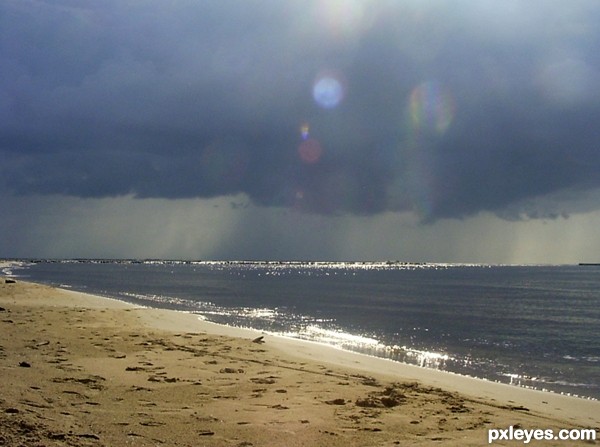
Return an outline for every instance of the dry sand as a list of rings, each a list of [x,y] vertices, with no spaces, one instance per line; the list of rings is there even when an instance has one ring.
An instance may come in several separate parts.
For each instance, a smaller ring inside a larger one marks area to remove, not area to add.
[[[527,429],[600,428],[600,402],[522,389],[358,355],[303,342],[265,336],[264,343],[253,343],[258,332],[224,327],[200,321],[196,316],[178,312],[143,308],[113,300],[22,282],[8,283],[0,277],[0,445],[17,446],[367,446],[423,445],[478,446],[487,444],[488,429],[515,426]],[[568,441],[533,441],[529,445],[578,445]],[[500,441],[496,445],[521,445],[518,441]]]

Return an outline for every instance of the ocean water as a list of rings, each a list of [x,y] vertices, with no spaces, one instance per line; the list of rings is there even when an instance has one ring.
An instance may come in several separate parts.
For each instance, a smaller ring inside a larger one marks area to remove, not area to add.
[[[162,307],[194,312],[201,318],[223,324],[247,327],[333,345],[337,347],[403,362],[516,385],[591,398],[600,399],[600,266],[508,266],[384,263],[227,262],[127,261],[101,262],[97,261],[36,261],[10,270],[24,279],[116,298],[151,307]]]

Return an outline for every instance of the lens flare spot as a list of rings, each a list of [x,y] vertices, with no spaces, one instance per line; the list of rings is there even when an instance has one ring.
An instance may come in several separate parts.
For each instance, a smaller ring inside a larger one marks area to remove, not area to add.
[[[343,78],[340,74],[333,72],[325,72],[318,75],[313,85],[313,97],[319,106],[326,109],[332,109],[338,106],[344,98],[345,94],[345,82]]]
[[[301,143],[298,149],[299,155],[302,161],[308,164],[313,164],[319,161],[322,155],[323,151],[320,143],[316,139],[310,138]]]
[[[409,111],[412,128],[416,131],[441,134],[445,133],[453,121],[455,110],[453,98],[443,87],[439,82],[426,82],[419,85],[412,90],[409,100]]]
[[[307,140],[309,136],[309,125],[306,123],[305,123],[301,126],[300,131],[300,133],[303,140]]]

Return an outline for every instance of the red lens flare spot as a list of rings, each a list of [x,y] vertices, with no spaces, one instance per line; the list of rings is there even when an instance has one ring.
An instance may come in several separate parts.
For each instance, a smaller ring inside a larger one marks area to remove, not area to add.
[[[317,140],[310,138],[301,143],[298,150],[299,155],[302,161],[309,164],[313,164],[317,162],[321,157],[323,152],[321,145]]]

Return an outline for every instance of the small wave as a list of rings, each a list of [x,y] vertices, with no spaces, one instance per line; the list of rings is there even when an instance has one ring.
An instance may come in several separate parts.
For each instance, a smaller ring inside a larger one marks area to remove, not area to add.
[[[509,378],[508,384],[531,389],[542,390],[548,392],[557,392],[561,394],[596,400],[589,396],[590,390],[595,389],[600,389],[600,385],[593,383],[573,382],[565,380],[558,380],[547,377],[538,377],[515,373],[503,373],[500,375]],[[582,390],[583,394],[575,393],[576,389]]]
[[[372,338],[352,334],[338,330],[327,329],[316,325],[307,325],[296,331],[285,332],[281,334],[291,338],[297,338],[315,341],[341,347],[346,346],[362,347],[367,346],[379,346],[380,342]]]
[[[599,363],[600,361],[600,356],[589,356],[577,357],[569,355],[565,355],[561,357],[565,360],[567,360],[577,362],[581,362],[581,361],[585,362],[594,363]]]
[[[534,382],[542,380],[537,377],[514,373],[502,373],[499,375],[506,377],[510,380],[510,384],[514,384],[519,385],[521,381],[522,382]]]
[[[264,308],[220,308],[215,306],[204,310],[201,312],[206,316],[212,316],[229,317],[237,319],[242,318],[242,319],[259,320],[265,322],[273,322],[283,317],[276,309]]]
[[[593,383],[582,383],[572,382],[561,380],[556,380],[546,379],[545,383],[557,385],[562,386],[572,387],[586,389],[592,388],[596,389],[600,389],[600,385]]]
[[[149,302],[165,306],[188,310],[201,310],[208,311],[213,305],[212,303],[200,301],[192,301],[180,298],[165,295],[149,294],[143,294],[128,292],[121,292],[118,294],[122,297],[139,301]]]
[[[389,347],[385,346],[385,356],[397,361],[405,363],[415,364],[422,367],[437,369],[445,369],[446,363],[447,362],[455,359],[447,354],[433,351],[421,350],[404,346],[400,347],[396,346]]]

